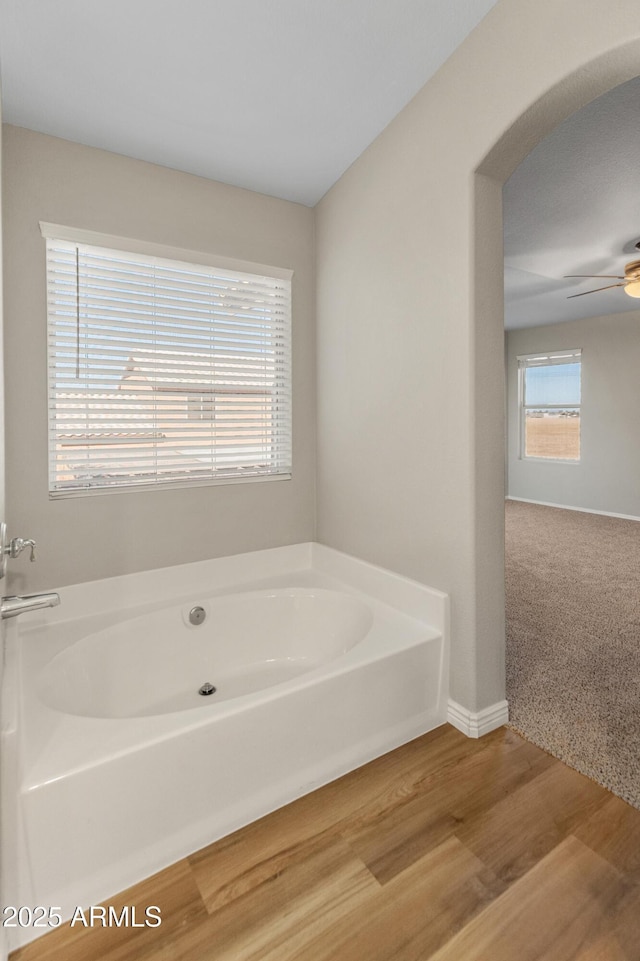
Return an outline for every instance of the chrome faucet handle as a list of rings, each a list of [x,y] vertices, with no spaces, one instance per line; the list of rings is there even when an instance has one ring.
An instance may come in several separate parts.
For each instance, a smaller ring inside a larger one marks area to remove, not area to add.
[[[30,561],[33,562],[36,560],[36,542],[32,539],[26,539],[19,537],[11,539],[4,552],[11,558],[17,558],[22,551],[27,548],[30,548]]]
[[[6,524],[3,521],[0,525],[0,579],[5,576],[7,568],[7,558],[16,559],[25,548],[30,548],[30,562],[36,561],[36,541],[30,538],[26,539],[19,537],[8,540]]]

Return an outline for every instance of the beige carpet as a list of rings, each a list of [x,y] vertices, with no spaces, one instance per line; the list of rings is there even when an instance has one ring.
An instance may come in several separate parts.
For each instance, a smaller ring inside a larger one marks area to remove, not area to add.
[[[508,501],[506,505],[507,689],[512,727],[529,739],[640,809],[640,522]]]

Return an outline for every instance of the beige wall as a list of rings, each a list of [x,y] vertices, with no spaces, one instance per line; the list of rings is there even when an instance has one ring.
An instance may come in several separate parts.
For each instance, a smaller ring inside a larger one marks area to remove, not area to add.
[[[318,539],[452,593],[452,697],[470,710],[480,710],[504,698],[503,558],[504,420],[500,186],[529,150],[562,119],[597,95],[638,73],[640,33],[635,0],[562,0],[501,0],[442,68],[334,186],[317,208],[318,356]]]
[[[621,313],[558,324],[511,331],[507,336],[508,437],[509,495],[543,502],[640,517],[640,438],[638,434],[638,412],[640,408],[640,309]],[[517,356],[525,354],[565,349],[582,347],[581,458],[578,464],[543,463],[520,459]]]
[[[12,588],[37,590],[105,576],[313,539],[314,533],[314,463],[315,443],[313,211],[302,206],[6,125],[4,132],[4,185],[7,424],[7,507],[11,533],[38,540],[39,561],[31,566],[25,554],[12,563]],[[44,242],[39,230],[40,220],[293,269],[294,475],[291,481],[189,488],[182,490],[104,494],[50,501],[47,483],[46,314]]]

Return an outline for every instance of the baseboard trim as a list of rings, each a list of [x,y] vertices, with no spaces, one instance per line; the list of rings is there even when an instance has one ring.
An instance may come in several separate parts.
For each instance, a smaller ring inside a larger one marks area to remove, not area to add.
[[[507,723],[509,719],[508,704],[506,700],[493,704],[479,712],[471,712],[450,698],[448,704],[447,721],[467,736],[473,738],[478,738]]]
[[[636,521],[640,521],[640,516],[604,511],[591,509],[563,504],[553,503],[507,495],[506,500],[535,504],[541,506],[547,506],[561,509],[574,511]]]

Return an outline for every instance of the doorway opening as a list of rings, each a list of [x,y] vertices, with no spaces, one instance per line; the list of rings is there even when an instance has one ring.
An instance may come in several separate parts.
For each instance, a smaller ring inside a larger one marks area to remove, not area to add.
[[[615,150],[611,133],[598,132],[598,122],[624,134],[635,127],[618,123],[623,104],[640,100],[639,77],[611,88],[584,108],[581,104],[524,158],[504,187],[507,339],[504,353],[495,338],[496,356],[506,363],[506,389],[499,402],[494,391],[494,412],[506,410],[508,449],[504,485],[507,501],[507,593],[506,689],[512,723],[521,733],[640,807],[640,775],[633,772],[632,744],[638,739],[628,728],[640,698],[640,679],[636,659],[640,629],[633,599],[640,584],[640,523],[640,493],[635,482],[640,464],[640,445],[631,445],[635,387],[640,356],[640,303],[627,296],[625,267],[632,259],[640,233],[629,204],[614,201],[632,168],[625,149]],[[498,147],[490,163],[483,165],[476,208],[481,211],[495,185]],[[577,394],[566,376],[577,366],[582,377]],[[605,178],[603,170],[613,150],[618,170]],[[476,255],[476,271],[487,269],[487,248]],[[570,197],[566,179],[572,172],[579,191]],[[565,277],[574,274],[612,274],[611,279]],[[556,385],[545,396],[534,389],[543,381]],[[503,503],[492,502],[498,532]],[[481,346],[476,353],[477,368],[489,362]],[[600,192],[589,188],[588,174],[601,184]],[[528,363],[547,369],[527,373]],[[579,217],[566,211],[576,201]],[[588,296],[584,292],[601,286],[608,288]],[[503,487],[495,471],[496,490]]]

